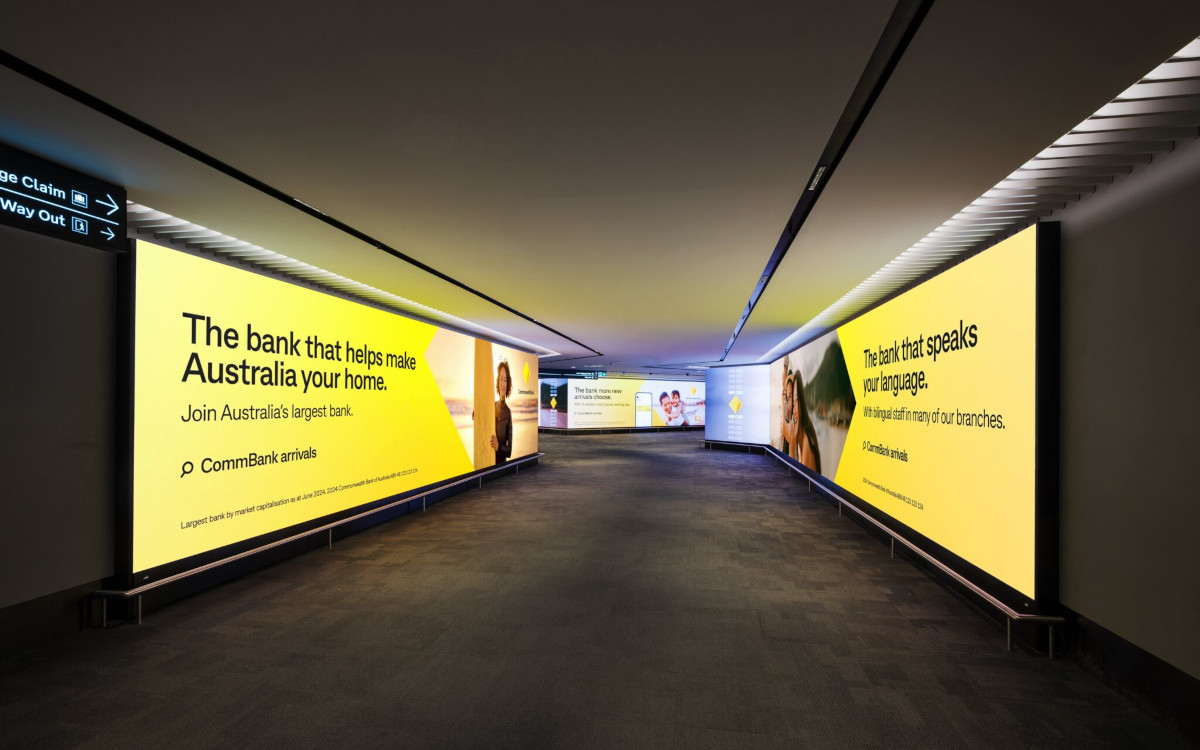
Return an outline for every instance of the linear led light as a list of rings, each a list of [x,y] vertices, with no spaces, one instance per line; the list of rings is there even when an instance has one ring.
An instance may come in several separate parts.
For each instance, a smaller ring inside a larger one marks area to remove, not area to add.
[[[957,258],[987,247],[1066,207],[1105,184],[1174,149],[1176,142],[1200,136],[1200,37],[1185,47],[1021,166],[981,196],[826,308],[757,360],[769,363],[860,313],[909,282]]]
[[[162,243],[197,254],[215,257],[249,266],[267,274],[284,277],[327,292],[331,290],[341,296],[388,309],[408,317],[502,344],[532,351],[540,357],[559,355],[556,351],[523,340],[321,268],[133,202],[127,202],[129,237],[151,236]]]

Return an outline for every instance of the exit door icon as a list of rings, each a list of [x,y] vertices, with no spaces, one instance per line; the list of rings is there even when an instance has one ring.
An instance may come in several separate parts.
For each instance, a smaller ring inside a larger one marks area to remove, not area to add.
[[[79,217],[72,217],[71,227],[74,232],[84,234],[88,234],[88,224],[87,220]]]

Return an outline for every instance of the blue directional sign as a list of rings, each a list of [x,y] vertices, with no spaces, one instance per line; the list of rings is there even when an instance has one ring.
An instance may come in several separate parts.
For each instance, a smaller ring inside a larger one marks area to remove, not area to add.
[[[0,143],[0,223],[103,249],[121,249],[125,247],[126,229],[126,194],[124,189],[85,175],[4,145]]]

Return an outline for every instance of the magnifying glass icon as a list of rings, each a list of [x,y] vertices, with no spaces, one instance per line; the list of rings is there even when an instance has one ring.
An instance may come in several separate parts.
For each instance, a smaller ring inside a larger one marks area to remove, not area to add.
[[[193,462],[189,461],[185,461],[182,465],[182,472],[180,476],[181,478],[193,472],[194,468]]]

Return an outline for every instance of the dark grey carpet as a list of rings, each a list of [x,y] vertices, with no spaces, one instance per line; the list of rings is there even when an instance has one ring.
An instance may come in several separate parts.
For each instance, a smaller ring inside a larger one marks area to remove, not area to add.
[[[155,612],[142,625],[88,631],[0,664],[0,745],[7,747],[561,747],[565,748],[1026,747],[1182,747],[1186,744],[1072,663],[1004,650],[1002,633],[822,501],[765,456],[703,451],[699,434],[542,436],[546,465],[484,486],[437,505]]]

